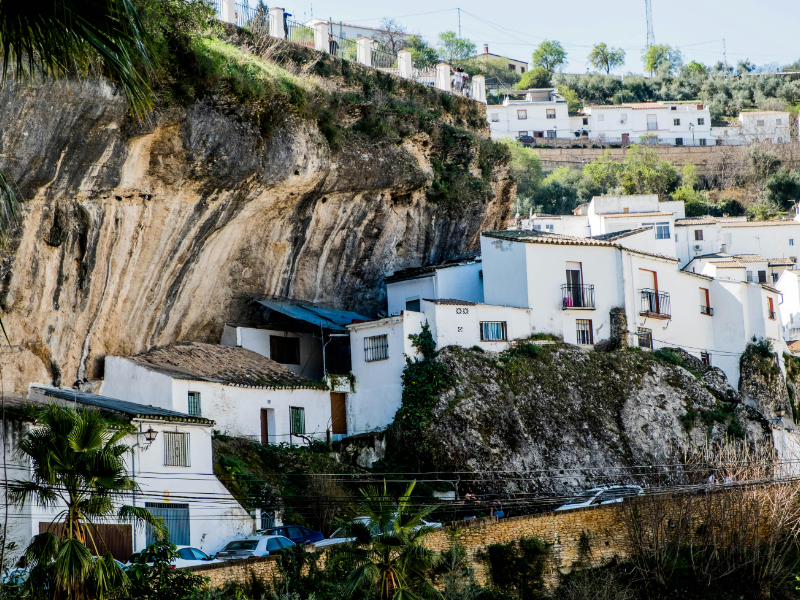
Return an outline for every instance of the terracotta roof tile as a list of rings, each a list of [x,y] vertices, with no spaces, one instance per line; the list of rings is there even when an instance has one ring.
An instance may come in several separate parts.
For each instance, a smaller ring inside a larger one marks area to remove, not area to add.
[[[725,228],[742,227],[776,226],[788,226],[792,225],[796,226],[800,226],[800,222],[788,220],[778,220],[774,221],[756,221],[734,222],[723,222],[721,226]]]
[[[154,349],[146,353],[130,357],[131,361],[141,365],[150,370],[162,373],[177,379],[208,381],[253,388],[312,388],[319,387],[319,382],[315,382],[291,371],[282,365],[253,351],[238,347],[193,342],[191,343],[178,343]]]
[[[717,220],[713,217],[708,216],[704,217],[698,217],[678,219],[675,220],[675,227],[684,227],[700,225],[705,225],[716,224]]]
[[[467,306],[476,306],[477,303],[469,301],[460,300],[454,299],[430,299],[424,298],[423,300],[439,305]]]
[[[599,216],[606,218],[622,218],[633,217],[631,218],[640,217],[664,216],[666,217],[673,216],[673,213],[665,212],[630,212],[628,213],[601,213]]]
[[[742,263],[734,261],[722,261],[718,262],[711,262],[717,268],[745,268],[745,265]]]
[[[800,340],[798,340],[787,343],[787,345],[790,351],[794,353],[799,352],[800,352]]]

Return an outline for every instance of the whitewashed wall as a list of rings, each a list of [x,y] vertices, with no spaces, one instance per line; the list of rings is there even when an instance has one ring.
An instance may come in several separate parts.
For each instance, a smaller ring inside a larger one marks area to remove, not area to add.
[[[759,254],[768,259],[800,256],[800,222],[780,222],[778,224],[755,226],[748,224],[744,226],[736,223],[723,223],[722,228],[722,243],[727,244],[727,254]]]
[[[260,328],[242,327],[226,324],[223,333],[221,344],[229,346],[239,346],[271,359],[270,336],[294,338],[299,339],[299,364],[281,364],[286,368],[291,371],[313,380],[321,380],[323,376],[322,345],[318,336],[307,333],[298,333]]]

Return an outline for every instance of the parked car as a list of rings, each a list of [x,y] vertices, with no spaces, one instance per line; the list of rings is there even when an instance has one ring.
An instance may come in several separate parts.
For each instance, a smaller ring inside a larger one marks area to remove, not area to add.
[[[291,540],[283,536],[277,535],[266,535],[262,536],[252,536],[230,542],[220,551],[216,554],[216,558],[223,561],[237,559],[242,559],[257,556],[266,556],[275,552],[279,552],[284,548],[295,545]]]
[[[318,548],[352,541],[354,538],[348,536],[348,528],[343,526],[338,528],[326,539],[315,543],[315,547]],[[435,522],[429,522],[423,520],[420,528],[424,526],[433,527],[441,527],[441,523]],[[369,522],[369,517],[355,517],[352,522],[360,522],[366,524]],[[373,527],[371,531],[371,535],[377,535],[379,531],[378,527]]]
[[[527,136],[519,136],[517,139],[518,142],[522,144],[527,145],[536,143],[536,141],[534,137],[533,136],[529,136],[525,135]]]
[[[277,535],[286,537],[296,544],[309,544],[324,540],[324,535],[320,532],[309,529],[305,527],[288,525],[290,526],[283,526],[275,527],[263,531],[262,535]]]
[[[566,503],[555,509],[557,511],[568,510],[590,506],[622,502],[625,498],[643,494],[642,488],[635,485],[621,485],[617,486],[605,486],[590,489],[581,493]]]
[[[193,566],[200,564],[222,562],[198,549],[190,546],[180,545],[177,550],[179,556],[174,559],[171,564],[178,568]],[[128,565],[136,563],[140,561],[141,552],[137,552],[132,555],[127,563]],[[152,565],[152,563],[146,563],[144,564]]]

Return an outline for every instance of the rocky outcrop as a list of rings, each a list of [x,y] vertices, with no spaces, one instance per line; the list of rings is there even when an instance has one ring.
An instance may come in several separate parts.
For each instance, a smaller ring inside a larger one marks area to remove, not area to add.
[[[438,356],[454,377],[454,385],[440,396],[429,429],[424,432],[425,442],[439,469],[481,473],[490,480],[484,486],[498,491],[523,486],[525,491],[559,493],[593,484],[609,483],[609,474],[619,474],[619,480],[630,480],[628,468],[641,465],[663,465],[679,459],[688,451],[727,436],[757,444],[772,444],[768,424],[756,411],[741,404],[719,370],[705,367],[702,373],[637,350],[587,352],[575,346],[557,343],[538,346],[526,344],[501,355],[449,347]],[[507,472],[533,474],[540,480],[520,482]]]
[[[260,122],[260,108],[212,96],[185,106],[161,107],[146,124],[133,121],[117,89],[102,81],[80,82],[69,81],[23,89],[7,85],[0,93],[0,168],[13,179],[23,201],[21,225],[3,253],[0,299],[13,348],[6,350],[3,382],[7,390],[24,390],[30,380],[70,385],[102,377],[105,354],[131,355],[177,341],[218,342],[224,322],[246,317],[251,298],[273,295],[329,304],[372,315],[384,303],[383,277],[394,270],[453,257],[476,247],[480,230],[505,226],[515,191],[504,168],[492,169],[490,195],[453,216],[427,201],[426,190],[434,177],[429,154],[434,145],[424,131],[395,144],[349,139],[333,152],[314,121],[302,119],[291,110],[272,105],[269,129]],[[471,169],[480,174],[476,157]]]
[[[739,391],[743,402],[754,408],[767,418],[772,420],[785,415],[791,424],[792,409],[785,380],[776,355],[765,340],[748,345],[740,361]]]

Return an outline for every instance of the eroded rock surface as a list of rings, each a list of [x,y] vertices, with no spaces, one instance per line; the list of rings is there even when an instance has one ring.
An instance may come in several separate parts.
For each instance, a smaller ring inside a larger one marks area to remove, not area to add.
[[[106,354],[132,355],[174,341],[218,342],[223,323],[245,317],[251,298],[274,295],[326,303],[373,315],[384,300],[383,277],[394,270],[449,258],[477,247],[479,230],[504,227],[515,192],[505,169],[494,169],[491,184],[494,195],[451,218],[426,201],[425,189],[432,180],[428,140],[423,132],[401,144],[345,143],[342,150],[333,153],[313,122],[301,120],[287,110],[263,136],[252,110],[211,100],[157,111],[148,123],[138,124],[129,117],[124,99],[103,81],[65,82],[24,90],[7,86],[0,93],[0,167],[13,178],[24,201],[22,222],[2,258],[2,316],[14,346],[4,351],[4,389],[22,391],[32,381],[71,385],[102,377],[102,361]]]

